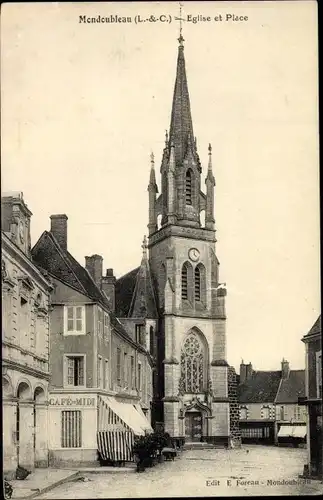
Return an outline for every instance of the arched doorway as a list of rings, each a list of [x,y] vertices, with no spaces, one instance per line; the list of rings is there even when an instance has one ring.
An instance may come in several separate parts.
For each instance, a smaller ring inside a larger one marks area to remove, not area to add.
[[[185,411],[184,419],[185,431],[185,438],[186,442],[199,442],[207,440],[209,433],[209,420],[211,415],[211,411],[209,407],[199,401],[200,400],[195,399],[190,405],[186,406]]]
[[[28,456],[30,445],[30,439],[32,436],[32,428],[29,424],[31,423],[28,415],[30,411],[31,401],[31,386],[26,382],[24,381],[19,383],[17,390],[17,399],[16,422],[16,437],[17,459],[17,465],[24,465],[26,461],[29,462],[30,458]]]
[[[185,438],[187,442],[198,442],[202,440],[203,435],[202,416],[202,412],[195,409],[185,412]]]

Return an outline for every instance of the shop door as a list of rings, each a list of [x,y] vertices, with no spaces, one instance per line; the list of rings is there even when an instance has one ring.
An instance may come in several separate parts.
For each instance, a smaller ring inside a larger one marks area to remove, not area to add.
[[[201,441],[202,431],[202,416],[200,412],[188,412],[185,416],[185,436],[187,441],[191,442],[196,442]]]

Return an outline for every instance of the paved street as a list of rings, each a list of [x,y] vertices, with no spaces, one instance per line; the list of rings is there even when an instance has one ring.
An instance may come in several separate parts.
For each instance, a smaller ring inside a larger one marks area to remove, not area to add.
[[[194,496],[297,495],[317,495],[323,493],[323,484],[317,481],[303,480],[298,478],[298,474],[303,470],[303,465],[306,460],[306,450],[289,448],[253,446],[244,446],[241,450],[193,450],[185,451],[173,462],[166,462],[159,464],[143,473],[129,472],[112,472],[93,474],[83,474],[90,480],[86,482],[78,481],[64,484],[49,492],[38,497],[38,499],[63,499],[153,497]]]

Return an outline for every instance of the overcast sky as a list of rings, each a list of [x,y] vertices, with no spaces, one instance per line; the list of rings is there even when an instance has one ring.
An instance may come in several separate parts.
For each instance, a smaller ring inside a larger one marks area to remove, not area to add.
[[[202,164],[203,186],[207,167],[207,145],[212,142],[216,188],[215,209],[221,281],[228,283],[227,314],[228,361],[238,369],[241,357],[258,369],[279,369],[283,355],[296,368],[304,368],[305,350],[301,339],[319,315],[319,205],[316,2],[184,2],[183,16],[211,16],[212,22],[184,22],[185,55],[194,131]],[[84,256],[99,253],[104,257],[104,268],[113,268],[117,277],[138,266],[141,258],[141,245],[148,223],[148,183],[151,150],[155,155],[158,182],[165,130],[169,128],[172,97],[176,69],[178,24],[173,18],[179,14],[177,2],[114,4],[6,4],[2,6],[1,26],[2,134],[2,191],[21,190],[32,213],[32,245],[49,226],[49,215],[64,212],[68,215],[68,248],[84,266]],[[111,15],[131,16],[133,22],[125,24],[79,24],[79,16]],[[145,18],[150,15],[171,15],[171,23],[134,23],[137,14]],[[247,21],[225,21],[226,14],[249,16]],[[221,13],[223,21],[213,21]]]

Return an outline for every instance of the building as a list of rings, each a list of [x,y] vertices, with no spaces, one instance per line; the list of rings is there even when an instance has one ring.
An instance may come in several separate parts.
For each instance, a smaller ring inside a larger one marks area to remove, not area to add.
[[[5,477],[11,479],[15,477],[15,472],[18,465],[32,470],[36,467],[48,467],[48,434],[47,427],[49,367],[49,310],[51,285],[43,276],[31,258],[30,221],[32,214],[24,201],[22,192],[4,194],[1,199],[2,218],[2,350],[3,418],[3,467]]]
[[[49,431],[50,465],[55,466],[64,466],[70,464],[93,465],[98,459],[98,432],[129,430],[134,434],[144,434],[146,430],[151,430],[150,413],[152,394],[152,373],[153,361],[146,347],[145,335],[135,337],[135,333],[129,333],[112,313],[115,281],[112,268],[107,270],[106,276],[103,276],[103,258],[99,255],[85,257],[86,265],[82,267],[68,250],[67,240],[68,232],[66,214],[51,215],[51,229],[43,233],[32,250],[33,259],[52,280],[54,288],[51,299],[50,359],[51,375],[49,394]]]
[[[305,441],[306,429],[306,413],[303,407],[298,404],[298,398],[305,394],[305,370],[290,370],[288,361],[282,359],[281,370],[273,371],[254,371],[251,364],[246,364],[242,362],[240,366],[240,375],[238,396],[240,407],[240,426],[242,442],[254,442],[266,444],[297,444]]]
[[[314,478],[322,478],[322,384],[322,351],[321,328],[321,317],[320,315],[310,330],[302,339],[305,345],[306,353],[306,394],[304,398],[300,398],[300,402],[307,410],[307,440],[308,462],[304,467],[304,474],[309,475]]]
[[[145,263],[146,282],[148,286],[142,295],[151,306],[149,319],[153,324],[151,332],[155,339],[149,340],[156,348],[156,379],[154,399],[154,420],[156,424],[162,422],[165,430],[174,438],[189,441],[204,441],[227,444],[230,436],[230,401],[228,385],[229,366],[226,357],[226,320],[225,303],[226,289],[219,281],[219,263],[215,251],[214,187],[215,181],[212,171],[212,149],[210,144],[208,152],[208,164],[205,181],[206,194],[201,191],[202,168],[194,135],[185,65],[183,39],[180,35],[179,42],[176,76],[169,132],[166,136],[161,165],[161,191],[158,197],[154,159],[152,154],[148,189],[149,199],[149,218],[148,259]],[[135,269],[116,281],[118,317],[136,319],[137,310],[132,308],[136,300],[141,300],[134,292],[139,270]],[[124,310],[119,306],[126,303]]]

